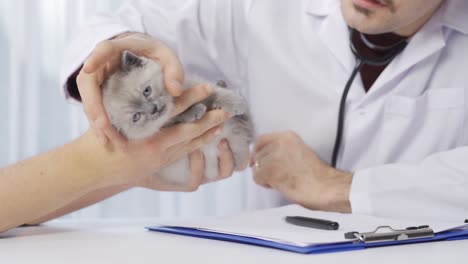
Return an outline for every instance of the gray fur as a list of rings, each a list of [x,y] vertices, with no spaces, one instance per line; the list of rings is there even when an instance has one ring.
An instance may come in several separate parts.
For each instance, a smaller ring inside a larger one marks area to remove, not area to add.
[[[245,99],[233,91],[224,88],[225,82],[213,83],[214,91],[212,95],[200,103],[196,104],[177,116],[171,119],[170,114],[173,109],[173,99],[166,91],[163,84],[162,68],[158,62],[137,56],[128,51],[123,51],[120,70],[110,76],[103,85],[103,102],[111,122],[120,132],[129,139],[140,139],[148,137],[158,132],[161,128],[179,123],[193,122],[201,118],[207,111],[215,109],[222,109],[235,115],[223,125],[223,133],[201,149],[205,156],[205,176],[210,179],[218,177],[218,144],[221,139],[226,138],[233,153],[235,167],[238,168],[247,162],[249,147],[253,137],[253,129]],[[155,175],[175,184],[182,184],[187,181],[190,173],[188,158],[185,157],[166,167]],[[206,82],[192,78],[188,78],[183,88],[187,89],[197,84]],[[151,95],[147,91],[147,87],[151,87]]]

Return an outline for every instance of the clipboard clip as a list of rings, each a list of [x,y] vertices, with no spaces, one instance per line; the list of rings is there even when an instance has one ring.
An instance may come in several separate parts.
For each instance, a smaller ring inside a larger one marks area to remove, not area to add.
[[[357,239],[357,243],[373,243],[393,241],[398,241],[411,240],[425,238],[430,238],[434,237],[434,232],[429,226],[425,225],[424,226],[414,227],[409,227],[405,229],[394,229],[389,226],[381,226],[377,227],[374,231],[361,233],[357,232],[351,232],[345,233],[345,239]]]

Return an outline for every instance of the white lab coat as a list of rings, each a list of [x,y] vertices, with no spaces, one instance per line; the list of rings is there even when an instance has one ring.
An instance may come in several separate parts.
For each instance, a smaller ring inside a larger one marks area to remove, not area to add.
[[[256,0],[137,0],[124,5],[117,14],[99,16],[77,36],[66,53],[63,75],[63,83],[82,63],[98,42],[126,31],[144,32],[168,44],[178,53],[187,73],[195,73],[211,80],[225,80],[228,86],[239,90],[248,99],[258,134],[290,130],[296,131],[320,157],[329,162],[336,132],[338,105],[343,88],[356,62],[350,50],[347,27],[341,15],[338,0],[306,0],[284,1]],[[406,50],[386,68],[368,93],[364,93],[363,84],[359,77],[355,80],[348,97],[343,142],[338,161],[339,168],[354,173],[350,197],[353,212],[380,216],[462,220],[468,217],[468,21],[468,0],[447,0],[438,12],[411,40]],[[266,200],[278,202],[279,193]],[[259,196],[253,200],[261,201],[266,199]]]

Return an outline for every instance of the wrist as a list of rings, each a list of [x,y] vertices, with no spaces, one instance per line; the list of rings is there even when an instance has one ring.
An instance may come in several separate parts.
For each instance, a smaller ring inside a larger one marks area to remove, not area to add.
[[[130,174],[125,171],[130,167],[126,165],[124,155],[109,145],[105,146],[99,143],[97,138],[91,129],[90,129],[74,142],[76,145],[76,161],[85,172],[86,175],[91,178],[95,186],[99,188],[103,188],[116,185],[132,185]]]
[[[325,185],[324,189],[326,194],[325,205],[327,211],[332,211],[344,213],[351,213],[350,194],[351,184],[353,175],[350,173],[334,169],[335,168],[329,168],[328,173],[328,180]]]

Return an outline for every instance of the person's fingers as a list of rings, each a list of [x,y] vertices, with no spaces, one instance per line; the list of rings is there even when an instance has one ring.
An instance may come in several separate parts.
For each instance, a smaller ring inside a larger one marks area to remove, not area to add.
[[[116,46],[114,42],[110,40],[106,40],[97,44],[95,48],[91,54],[86,60],[83,67],[84,72],[89,74],[95,72],[109,62],[115,60],[116,57],[120,59],[120,51],[116,49]]]
[[[95,132],[100,142],[105,144],[106,142],[105,136],[102,130],[102,125],[105,125],[107,117],[105,110],[102,104],[102,100],[100,88],[99,83],[99,77],[97,73],[89,74],[85,73],[82,69],[78,75],[76,80],[80,94],[83,104],[84,111],[87,117],[91,127],[98,131]]]
[[[263,147],[273,141],[277,139],[279,135],[279,133],[269,133],[271,134],[266,134],[262,135],[256,140],[254,148],[254,153],[257,152]]]
[[[200,150],[196,150],[189,154],[189,160],[191,176],[192,177],[199,180],[204,178],[205,170],[205,164],[204,155]]]
[[[195,192],[202,183],[203,179],[203,177],[189,177],[189,181],[183,184],[168,182],[170,181],[160,179],[156,176],[157,177],[152,177],[141,184],[139,185],[146,188],[162,191],[179,192]]]
[[[269,186],[264,178],[263,178],[256,174],[254,174],[253,179],[256,184],[264,187],[267,186]]]
[[[77,77],[77,82],[85,113],[92,128],[96,130],[96,134],[101,144],[107,144],[107,139],[121,146],[125,145],[126,141],[124,137],[117,132],[108,119],[107,113],[103,105],[100,84],[102,77],[100,72],[96,72],[91,74],[86,73],[82,70]]]
[[[268,157],[263,158],[263,163],[260,163],[258,167],[255,166],[252,168],[253,176],[255,183],[266,188],[272,188],[272,179],[270,176],[272,175],[271,170],[269,163],[273,161]]]
[[[219,173],[219,179],[224,179],[232,175],[234,170],[234,159],[233,154],[226,139],[222,139],[224,140],[221,140],[218,147],[219,153],[218,163]]]
[[[101,129],[95,128],[93,129],[96,136],[98,140],[101,145],[106,146],[108,144],[109,140],[106,135],[105,135]]]
[[[213,110],[206,113],[201,119],[191,123],[185,123],[176,125],[163,129],[155,136],[155,140],[159,140],[164,139],[161,143],[164,147],[168,147],[182,143],[184,143],[202,135],[205,135],[207,131],[211,129],[213,133],[216,132],[220,134],[222,132],[220,127],[217,129],[212,129],[215,127],[220,125],[224,122],[229,118],[229,114],[222,110]]]
[[[144,55],[153,49],[157,49],[156,41],[150,40],[135,36],[130,36],[128,37],[119,39],[105,40],[97,44],[95,48],[91,54],[86,60],[83,67],[84,72],[89,73],[93,73],[101,69],[105,66],[110,66],[111,69],[106,70],[110,70],[114,67],[120,65],[121,55],[122,51],[128,50],[138,55]]]
[[[96,133],[102,145],[107,143],[107,139],[121,147],[125,146],[126,140],[111,124],[102,102],[101,87],[100,87],[107,75],[109,70],[105,65],[113,64],[117,64],[120,59],[120,51],[113,42],[106,40],[98,44],[89,58],[85,61],[84,65],[77,78],[77,84],[82,99],[84,110],[92,127],[98,131]]]
[[[185,90],[181,96],[175,98],[174,103],[174,109],[171,115],[176,116],[183,112],[193,105],[201,101],[211,95],[213,89],[210,85],[206,84],[201,84],[192,88]]]
[[[256,184],[262,186],[266,188],[271,188],[270,184],[268,182],[268,178],[266,177],[264,177],[264,173],[261,172],[260,169],[257,169],[253,174],[253,179]]]
[[[167,46],[161,42],[150,38],[145,38],[138,35],[130,35],[122,39],[105,40],[96,45],[95,49],[85,62],[83,68],[84,72],[89,73],[93,73],[107,64],[107,66],[115,67],[120,61],[120,55],[123,50],[128,50],[138,55],[142,55],[155,60],[159,61],[162,66],[165,86],[169,93],[173,96],[179,96],[182,92],[182,85],[184,81],[184,74],[183,67],[175,53]]]
[[[170,50],[163,45],[156,47],[156,41],[150,41],[143,38],[131,37],[126,38],[102,41],[96,47],[92,54],[86,61],[77,79],[78,85],[82,99],[85,112],[92,126],[101,132],[96,132],[99,138],[102,143],[106,142],[106,138],[122,147],[126,145],[126,139],[115,130],[110,123],[106,112],[102,103],[101,91],[100,86],[104,80],[106,75],[111,71],[114,66],[120,64],[120,55],[123,50],[129,50],[135,53],[139,54],[147,52],[152,49],[165,49],[168,53]],[[165,59],[166,63],[169,63],[169,59]],[[159,53],[163,54],[165,53],[159,50]]]
[[[184,82],[184,72],[183,67],[179,60],[177,55],[170,48],[164,44],[158,41],[158,46],[154,53],[154,55],[161,64],[163,68],[163,75],[166,88],[169,93],[173,96],[180,96],[182,93],[182,85]]]
[[[268,144],[263,146],[259,151],[255,152],[252,156],[252,164],[256,162],[260,162],[263,159],[273,154],[277,151],[277,146],[276,142],[272,142]]]
[[[245,153],[246,157],[245,162],[242,164],[240,164],[234,168],[236,172],[237,171],[242,171],[244,170],[249,166],[250,162],[250,158],[251,156],[250,151],[247,150],[246,155]]]
[[[183,191],[188,192],[192,192],[196,191],[199,187],[199,186],[203,184],[205,178],[204,175],[204,156],[202,152],[198,150],[193,152],[192,153],[196,152],[195,153],[195,155],[191,155],[190,158],[190,163],[198,163],[198,165],[194,165],[199,167],[193,169],[197,171],[192,172],[186,184],[183,185]]]
[[[218,126],[210,129],[205,133],[187,142],[181,143],[173,146],[168,149],[168,153],[171,153],[171,157],[169,163],[178,159],[181,157],[198,149],[210,142],[217,136],[219,136],[222,132],[222,127]]]
[[[105,135],[112,143],[116,144],[116,146],[122,149],[126,147],[128,142],[127,138],[126,138],[116,130],[116,129],[110,122],[108,118],[106,120],[107,123],[104,123],[101,130]]]
[[[76,80],[77,84],[83,104],[84,110],[87,116],[94,121],[99,115],[103,113],[104,109],[102,102],[102,98],[100,85],[102,80],[101,79],[100,73],[93,73],[89,74],[84,72],[83,68],[78,75]]]
[[[276,141],[268,141],[268,143],[265,142],[260,149],[256,150],[255,151],[255,146],[251,155],[250,156],[250,160],[249,165],[250,167],[254,166],[256,162],[260,162],[260,160],[270,155],[274,152],[277,146],[277,145]]]

